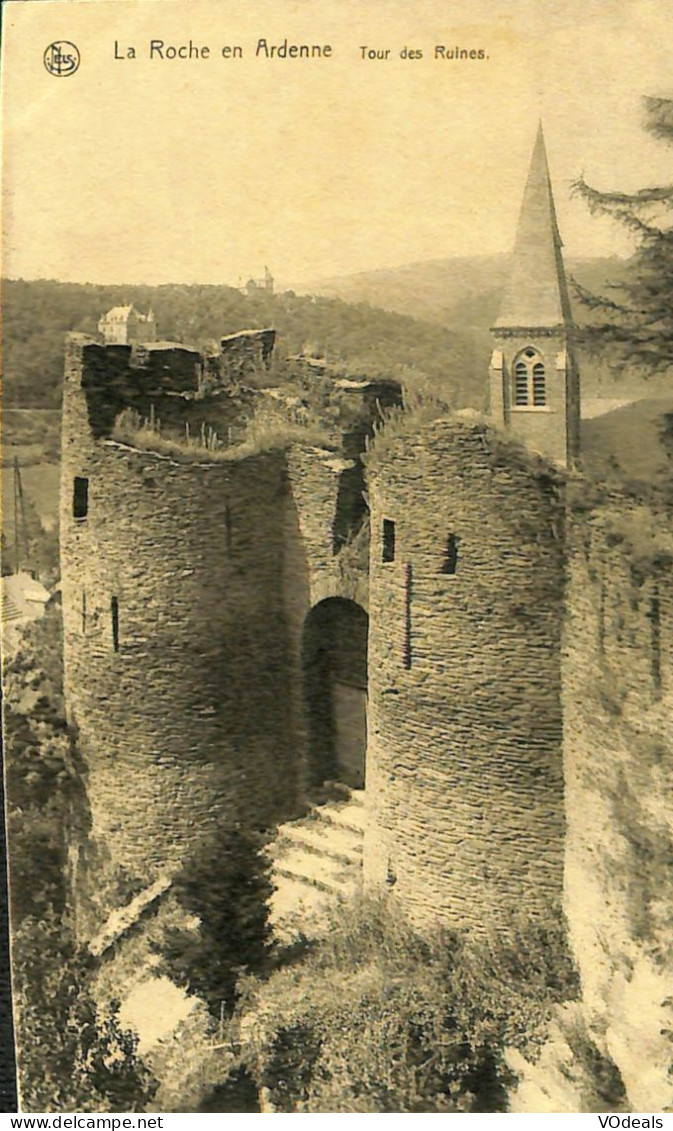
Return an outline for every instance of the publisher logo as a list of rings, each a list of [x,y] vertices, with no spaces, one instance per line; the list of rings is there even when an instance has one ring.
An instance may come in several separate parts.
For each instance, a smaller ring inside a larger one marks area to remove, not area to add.
[[[75,73],[80,66],[80,54],[78,48],[72,43],[68,41],[55,41],[47,47],[44,53],[44,65],[49,73],[58,77],[66,77]]]

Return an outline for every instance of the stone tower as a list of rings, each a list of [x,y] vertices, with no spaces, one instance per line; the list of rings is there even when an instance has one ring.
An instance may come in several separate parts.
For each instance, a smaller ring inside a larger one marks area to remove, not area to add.
[[[364,857],[365,882],[371,887],[390,891],[419,927],[439,920],[451,927],[507,930],[518,913],[544,917],[550,904],[560,905],[563,873],[563,805],[561,683],[561,636],[564,582],[563,506],[560,475],[551,464],[546,469],[517,445],[503,445],[498,431],[465,414],[419,424],[410,417],[406,433],[390,434],[380,458],[375,445],[366,464],[371,520],[369,624],[369,693],[366,786],[368,817]]]
[[[510,269],[498,318],[491,332],[495,340],[490,369],[490,415],[494,422],[512,432],[532,450],[563,466],[575,466],[579,457],[579,376],[572,349],[572,318],[542,127],[540,123],[524,194]]]
[[[115,439],[115,419],[124,408],[163,420],[173,436],[215,427],[225,433],[233,406],[211,374],[211,391],[197,387],[205,360],[193,349],[161,343],[138,354],[130,346],[104,345],[73,334],[67,344],[63,407],[60,524],[66,702],[69,722],[76,733],[87,803],[82,840],[71,862],[80,938],[95,936],[111,913],[190,863],[211,839],[230,829],[263,827],[286,815],[293,805],[297,745],[290,719],[288,642],[283,597],[284,454],[274,450],[222,461],[183,451],[175,443],[168,453]],[[221,365],[236,364],[235,342],[226,338]],[[249,334],[238,341],[239,351],[252,350]]]

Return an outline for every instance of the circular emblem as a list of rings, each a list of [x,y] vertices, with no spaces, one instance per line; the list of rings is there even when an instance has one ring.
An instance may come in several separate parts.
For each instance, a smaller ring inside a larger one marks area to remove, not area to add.
[[[58,77],[66,77],[75,73],[80,66],[80,54],[78,48],[72,43],[68,41],[55,41],[48,46],[44,53],[44,65],[49,73]]]

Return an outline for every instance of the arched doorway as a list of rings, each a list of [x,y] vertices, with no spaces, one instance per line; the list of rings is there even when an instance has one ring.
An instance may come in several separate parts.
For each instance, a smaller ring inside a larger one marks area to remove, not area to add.
[[[311,609],[305,621],[302,654],[306,714],[308,723],[309,753],[311,776],[317,784],[327,780],[338,780],[354,788],[363,788],[365,772],[367,691],[367,647],[368,615],[356,602],[341,598],[327,598]]]

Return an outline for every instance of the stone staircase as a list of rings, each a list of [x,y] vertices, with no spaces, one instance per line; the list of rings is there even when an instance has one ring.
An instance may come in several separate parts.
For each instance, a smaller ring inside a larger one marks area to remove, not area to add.
[[[276,890],[270,901],[270,917],[274,932],[279,941],[290,943],[299,936],[316,937],[329,922],[330,912],[360,890],[362,875],[362,856],[365,816],[364,791],[332,786],[330,799],[313,806],[305,816],[279,826],[275,837],[268,850],[272,865],[272,879]]]

